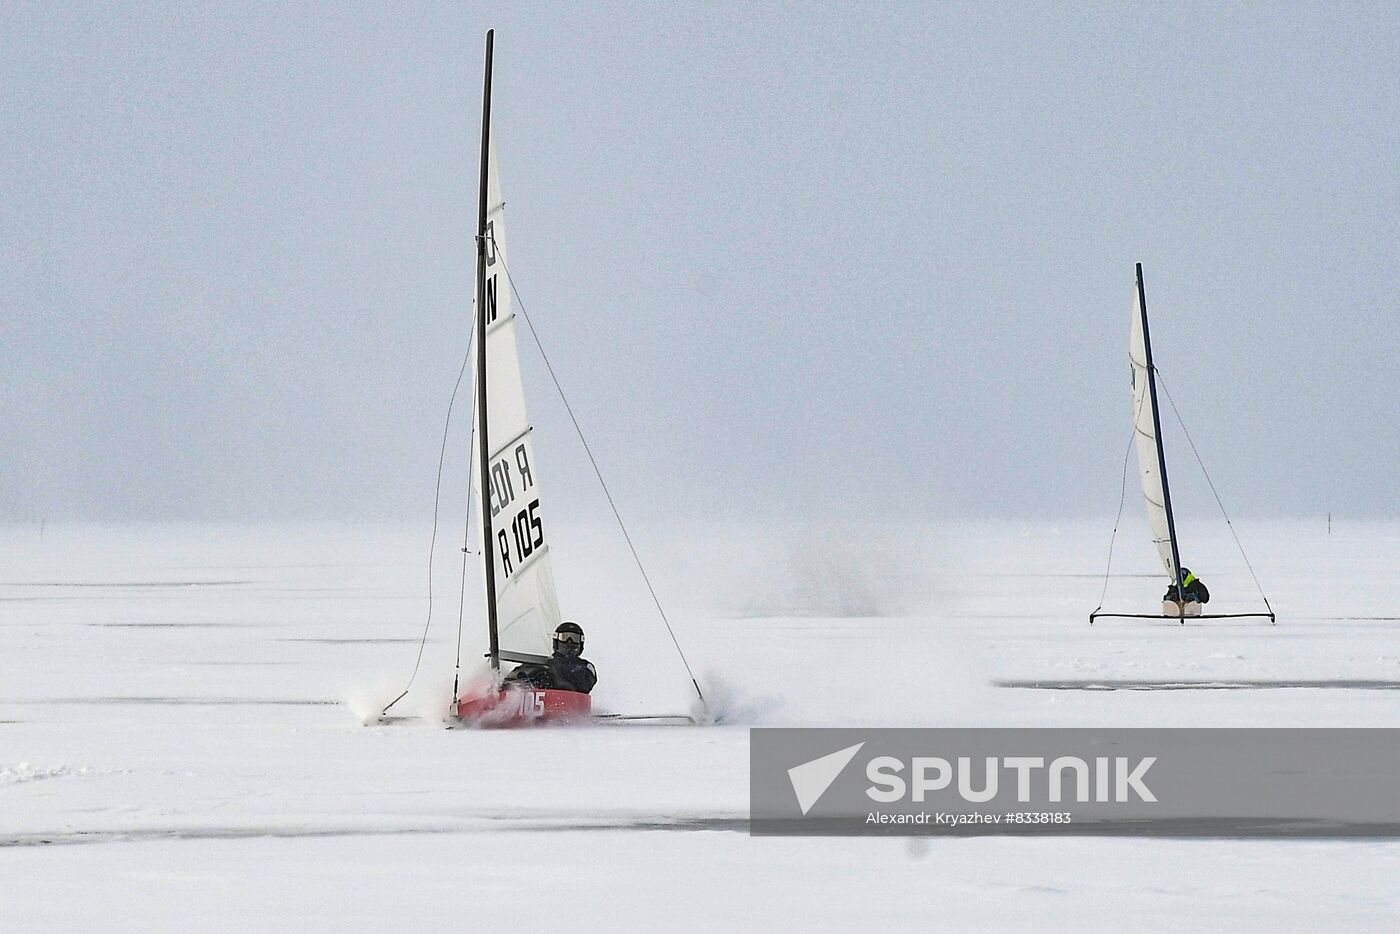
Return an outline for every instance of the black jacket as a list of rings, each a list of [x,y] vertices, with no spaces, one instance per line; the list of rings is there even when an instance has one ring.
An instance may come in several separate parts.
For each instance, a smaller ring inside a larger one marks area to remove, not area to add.
[[[1194,601],[1203,604],[1208,603],[1210,599],[1209,591],[1199,578],[1194,578],[1184,588],[1170,587],[1164,596],[1164,600],[1177,601],[1184,600],[1189,602]]]
[[[552,655],[545,663],[526,663],[519,666],[510,673],[505,680],[505,684],[519,684],[535,688],[568,690],[586,694],[590,693],[597,682],[596,668],[581,656]]]

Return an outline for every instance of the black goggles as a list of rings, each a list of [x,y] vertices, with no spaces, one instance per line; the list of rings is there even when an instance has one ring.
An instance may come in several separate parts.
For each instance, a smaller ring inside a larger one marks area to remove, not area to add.
[[[581,633],[567,632],[559,632],[554,634],[555,641],[560,643],[583,645],[584,639]]]

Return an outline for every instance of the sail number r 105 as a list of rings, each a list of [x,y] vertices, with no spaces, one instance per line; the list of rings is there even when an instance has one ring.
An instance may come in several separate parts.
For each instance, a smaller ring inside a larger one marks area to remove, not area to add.
[[[513,572],[511,541],[513,536],[515,563],[523,563],[545,542],[541,519],[535,514],[540,502],[537,498],[516,515],[510,526],[510,536],[505,529],[498,529],[497,536],[502,566],[505,575],[509,577]]]
[[[512,474],[512,464],[510,456],[502,456],[492,464],[489,474],[490,481],[488,493],[490,502],[491,515],[495,517],[514,502],[517,496],[516,486]],[[518,472],[521,494],[535,486],[526,445],[522,443],[515,446],[514,453],[515,468]]]
[[[502,571],[507,578],[545,542],[541,519],[537,514],[539,502],[537,497],[517,511],[512,509],[518,498],[533,489],[535,481],[526,444],[522,441],[514,446],[513,450],[495,460],[490,468],[489,501],[491,517],[503,516],[496,529],[496,548],[499,552]],[[504,520],[513,511],[514,519]]]

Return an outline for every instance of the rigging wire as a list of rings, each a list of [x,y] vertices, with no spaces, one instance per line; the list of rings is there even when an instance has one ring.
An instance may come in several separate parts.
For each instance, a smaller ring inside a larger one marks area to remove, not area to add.
[[[461,651],[465,597],[465,583],[469,558],[472,553],[469,548],[470,534],[469,526],[470,518],[470,497],[464,524],[464,546],[461,550],[463,555],[460,579],[458,613],[452,699],[455,704],[460,684],[461,658]]]
[[[381,710],[380,716],[386,715],[388,711],[407,695],[413,684],[420,669],[429,630],[432,622],[433,604],[433,562],[438,528],[443,470],[452,414],[458,392],[471,359],[475,328],[472,328],[473,337],[469,337],[467,348],[450,397],[444,424],[435,488],[432,531],[430,541],[427,572],[427,616],[412,673],[403,691]]]
[[[1168,387],[1158,371],[1157,375],[1179,424],[1198,463],[1227,525],[1230,530],[1247,568],[1268,611],[1271,622],[1275,622],[1275,616],[1264,591],[1243,547],[1242,543],[1229,517],[1192,438],[1175,404]]]
[[[1131,433],[1123,461],[1122,478],[1120,489],[1120,501],[1110,540],[1104,583],[1099,605],[1089,614],[1089,621],[1092,626],[1095,617],[1102,608],[1106,598],[1106,594],[1110,579],[1112,556],[1117,532],[1120,524],[1126,497],[1126,480],[1129,462],[1136,437],[1137,429],[1135,424]]]
[[[461,666],[461,650],[465,601],[465,585],[470,555],[475,554],[471,551],[470,523],[474,484],[469,478],[467,493],[463,532],[462,565],[460,580],[453,691],[451,700],[454,704],[458,696]],[[475,451],[476,420],[473,418],[468,451]],[[474,380],[471,410],[475,416],[477,400],[477,385]],[[468,342],[468,359],[471,355],[471,340]]]
[[[1100,603],[1089,616],[1091,626],[1096,616],[1102,608],[1110,580],[1112,556],[1117,533],[1121,520],[1126,494],[1126,479],[1129,461],[1138,432],[1138,421],[1147,398],[1145,391],[1139,400],[1134,415],[1133,427],[1125,453],[1122,471],[1122,480],[1120,486],[1120,501],[1110,541],[1103,589],[1101,593]]]
[[[703,708],[708,711],[708,705],[694,673],[680,646],[669,620],[622,519],[597,463],[545,351],[535,328],[525,309],[523,300],[498,247],[496,247],[497,255],[502,261],[513,295],[559,396],[588,458],[626,543],[662,621],[684,666]]]

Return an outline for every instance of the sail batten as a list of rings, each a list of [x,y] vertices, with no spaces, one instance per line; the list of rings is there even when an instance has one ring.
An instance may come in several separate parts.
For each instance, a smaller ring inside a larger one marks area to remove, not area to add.
[[[493,459],[497,457],[503,452],[522,439],[533,429],[528,428],[514,437],[504,444],[492,451],[490,455]]]
[[[549,662],[550,656],[544,655],[537,655],[525,653],[507,652],[503,651],[500,656],[502,661],[513,663],[520,663],[543,664]]]

